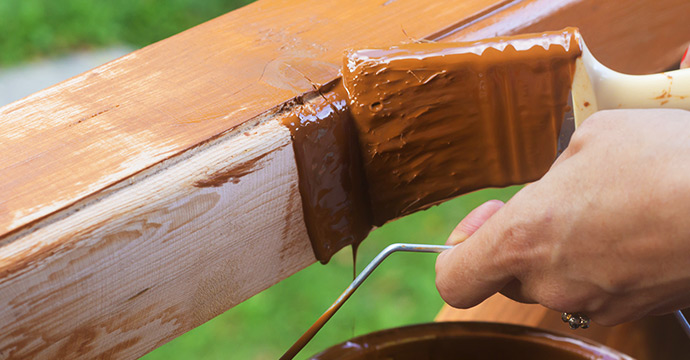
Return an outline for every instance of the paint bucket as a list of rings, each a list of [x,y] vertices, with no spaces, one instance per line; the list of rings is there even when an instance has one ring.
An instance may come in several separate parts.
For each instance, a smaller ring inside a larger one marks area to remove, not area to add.
[[[540,329],[508,324],[477,322],[443,322],[408,326],[380,331],[358,337],[332,347],[316,355],[311,359],[326,360],[337,359],[341,360],[380,359],[413,360],[462,359],[504,359],[517,360],[526,359],[535,360],[544,359],[577,360],[590,359],[613,360],[632,359],[627,356],[614,350],[586,339],[577,338]]]

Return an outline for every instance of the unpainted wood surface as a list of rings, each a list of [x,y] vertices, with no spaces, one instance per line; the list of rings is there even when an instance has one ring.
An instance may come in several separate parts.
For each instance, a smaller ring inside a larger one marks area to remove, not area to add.
[[[368,45],[373,28],[379,30],[378,45],[406,40],[401,24],[412,23],[404,32],[432,33],[484,5],[453,3],[456,11],[445,15],[411,1],[400,1],[391,8],[375,1],[335,12],[334,2],[284,2],[266,0],[134,53],[0,110],[2,177],[0,181],[0,227],[0,305],[5,310],[0,316],[0,358],[108,357],[125,358],[138,357],[315,261],[304,226],[289,133],[272,108],[312,88],[311,81],[325,82],[336,76],[344,47]],[[415,22],[416,16],[424,16],[433,22]],[[374,17],[388,21],[386,27],[374,21]]]
[[[11,233],[145,169],[224,132],[296,96],[313,89],[312,83],[325,83],[337,77],[344,49],[351,47],[382,46],[408,40],[407,35],[420,38],[455,24],[492,6],[498,0],[423,2],[413,0],[344,2],[335,0],[262,0],[128,55],[0,109],[0,235]]]
[[[690,24],[677,14],[690,14],[689,2],[681,0],[601,2],[594,0],[505,0],[420,2],[407,0],[387,1],[363,1],[351,6],[336,1],[287,1],[265,0],[235,11],[119,59],[0,109],[0,174],[0,235],[10,233],[140,171],[225,131],[312,88],[314,83],[325,83],[337,75],[343,50],[350,47],[379,46],[426,37],[455,41],[521,32],[551,30],[568,26],[580,26],[589,46],[600,60],[617,70],[638,73],[662,70],[678,58],[689,41]]]
[[[203,322],[314,261],[303,224],[294,160],[287,130],[279,125],[281,114],[274,112],[284,101],[312,90],[312,83],[324,83],[336,77],[344,48],[386,45],[421,37],[465,39],[495,31],[500,35],[544,24],[552,17],[566,23],[609,24],[610,14],[597,11],[586,19],[562,8],[592,1],[556,1],[563,7],[548,7],[546,1],[452,1],[429,3],[408,0],[364,1],[355,5],[334,1],[288,1],[264,0],[127,56],[0,109],[0,309],[0,358],[67,356],[73,358],[109,357],[130,358],[143,354]],[[637,25],[658,24],[661,20],[651,8],[643,19],[633,17]],[[662,50],[672,52],[681,41],[677,35]],[[632,45],[642,30],[626,34],[625,42]],[[687,29],[672,16],[672,26]],[[656,2],[683,6],[672,0]],[[630,0],[626,6],[647,2]]]
[[[202,323],[315,261],[304,227],[289,132],[279,121],[274,120],[238,133],[160,171],[134,181],[131,185],[109,195],[61,221],[45,226],[3,247],[0,256],[0,358],[133,358]]]

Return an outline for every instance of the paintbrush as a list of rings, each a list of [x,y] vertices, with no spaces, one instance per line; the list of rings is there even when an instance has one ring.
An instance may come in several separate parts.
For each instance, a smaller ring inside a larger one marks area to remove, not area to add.
[[[413,43],[386,48],[357,50],[346,54],[343,69],[343,81],[358,134],[375,226],[475,189],[521,184],[539,179],[549,168],[557,156],[559,147],[564,148],[577,125],[597,110],[621,108],[675,108],[690,109],[690,69],[640,76],[620,74],[603,66],[589,52],[577,29],[568,28],[560,31],[495,38],[463,43]]]
[[[378,225],[475,189],[524,183],[538,179],[548,170],[560,150],[566,146],[576,127],[598,109],[660,107],[690,109],[690,69],[642,76],[620,74],[603,66],[588,51],[577,29],[568,28],[560,31],[496,38],[464,43],[419,43],[350,52],[345,56],[342,83],[356,130],[365,173],[373,225]],[[390,247],[376,257],[314,325],[281,358],[291,359],[315,334],[379,263],[391,252],[406,245],[397,244]],[[351,121],[348,116],[328,117],[335,112],[327,105],[313,110],[324,127],[318,134],[327,133],[328,126]],[[338,90],[322,95],[325,104],[329,104],[329,97],[339,98]],[[447,247],[431,245],[427,250],[438,251]],[[320,194],[324,187],[314,186]],[[324,179],[322,175],[307,179]]]

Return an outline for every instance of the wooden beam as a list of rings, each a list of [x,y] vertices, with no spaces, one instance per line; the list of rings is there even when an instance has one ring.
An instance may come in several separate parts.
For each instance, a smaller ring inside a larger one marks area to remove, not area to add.
[[[408,40],[407,35],[420,38],[443,29],[452,28],[465,17],[486,12],[498,1],[451,1],[430,5],[415,0],[381,1],[370,0],[347,6],[339,1],[299,0],[295,1],[263,0],[227,14],[160,42],[147,47],[0,109],[0,154],[4,155],[0,168],[0,234],[14,233],[28,228],[58,211],[117,183],[162,161],[178,155],[278,106],[291,99],[313,89],[312,83],[325,83],[337,77],[345,48],[394,44]]]
[[[48,358],[137,357],[200,324],[314,261],[305,229],[289,132],[281,124],[280,104],[312,90],[312,83],[326,83],[337,76],[343,50],[350,47],[381,46],[423,37],[459,39],[516,32],[555,21],[592,26],[610,23],[609,12],[567,12],[568,7],[585,6],[596,9],[596,1],[449,1],[430,4],[413,0],[363,1],[346,7],[339,1],[305,0],[293,1],[263,0],[126,56],[0,109],[0,309],[0,358]],[[664,34],[662,22],[673,28],[674,35],[664,41],[659,53],[674,52],[687,42],[688,24],[680,15],[690,10],[684,1],[652,1],[631,0],[611,8],[630,17],[620,20],[638,26],[617,40],[633,46],[649,28]],[[648,9],[644,16],[620,10],[628,7]],[[595,54],[602,49],[593,36],[586,39]],[[672,6],[678,11],[670,14],[663,8]]]
[[[405,33],[419,38],[454,25],[466,16],[486,11],[494,2],[451,2],[434,7],[414,1],[368,1],[344,8],[341,2],[308,0],[288,2],[263,0],[138,51],[0,109],[0,170],[0,307],[0,357],[54,358],[137,357],[207,320],[314,261],[303,220],[294,159],[288,130],[282,126],[277,108],[286,101],[312,89],[312,82],[324,83],[336,77],[345,47],[393,44],[407,39]]]
[[[688,1],[677,0],[650,1],[646,0],[599,1],[595,0],[564,0],[560,1],[540,0],[528,0],[526,1],[512,2],[500,10],[478,19],[466,26],[455,29],[444,37],[444,41],[457,41],[486,38],[500,34],[531,33],[563,28],[569,26],[579,27],[584,40],[595,57],[605,65],[617,71],[633,74],[646,74],[668,70],[678,65],[681,58],[690,43],[690,25],[680,14],[687,14],[690,9]]]
[[[162,171],[152,171],[133,178],[131,184],[93,200],[77,211],[9,243],[2,247],[0,265],[0,321],[3,330],[0,336],[0,358],[133,358],[202,323],[315,261],[303,222],[295,167],[287,129],[274,121],[264,124],[246,124],[242,130],[206,146],[190,156],[170,162]]]

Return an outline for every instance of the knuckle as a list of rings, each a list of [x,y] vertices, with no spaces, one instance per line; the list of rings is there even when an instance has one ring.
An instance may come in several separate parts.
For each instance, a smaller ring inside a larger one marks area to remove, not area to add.
[[[467,274],[459,273],[455,267],[447,263],[451,260],[444,260],[444,256],[440,256],[436,263],[436,276],[435,283],[438,293],[445,302],[452,307],[465,309],[470,308],[477,304],[473,298],[476,294],[469,292],[465,288],[461,288],[459,284],[464,284],[467,282],[462,279],[467,276]]]
[[[466,308],[464,303],[461,298],[458,297],[452,282],[448,281],[448,277],[436,277],[436,286],[440,296],[447,304],[453,307],[460,308]]]
[[[588,302],[591,297],[588,291],[579,289],[576,291],[569,290],[570,287],[552,283],[541,286],[537,292],[536,297],[540,304],[548,308],[561,312],[579,312],[588,309]]]
[[[578,126],[571,139],[569,147],[572,147],[576,149],[580,149],[587,143],[597,139],[602,132],[615,126],[618,116],[615,110],[603,110],[593,114]]]
[[[612,274],[608,276],[604,276],[600,279],[596,279],[597,283],[602,284],[600,286],[601,290],[610,296],[623,296],[631,292],[638,283],[639,279],[634,279],[629,277],[625,275],[621,276],[617,274]]]
[[[446,262],[444,260],[445,254],[441,254],[437,259],[435,267],[436,273],[435,285],[442,299],[447,303],[453,307],[456,300],[455,286],[456,281],[450,276]]]
[[[500,243],[501,251],[496,257],[497,261],[505,265],[511,271],[517,274],[528,272],[533,269],[541,268],[549,257],[546,253],[547,248],[543,242],[540,235],[533,230],[538,229],[545,229],[549,220],[547,216],[538,212],[527,218],[519,221],[513,221],[504,229]]]
[[[606,126],[616,119],[621,110],[601,110],[588,117],[579,127],[599,127]]]
[[[607,312],[603,313],[595,313],[590,316],[591,320],[600,325],[609,327],[617,325],[627,321],[626,317],[620,314]]]
[[[560,294],[556,294],[549,292],[545,292],[541,291],[536,295],[537,301],[545,307],[561,312],[576,312],[580,310],[579,302],[575,299]]]
[[[512,221],[504,228],[500,236],[502,242],[506,245],[510,245],[512,250],[518,250],[524,248],[526,244],[531,238],[529,235],[530,224],[522,221],[518,222],[516,221]]]
[[[573,134],[570,141],[568,147],[571,151],[574,150],[579,150],[597,134],[597,130],[596,127],[599,126],[594,124],[598,123],[590,118],[585,122],[581,124]]]

